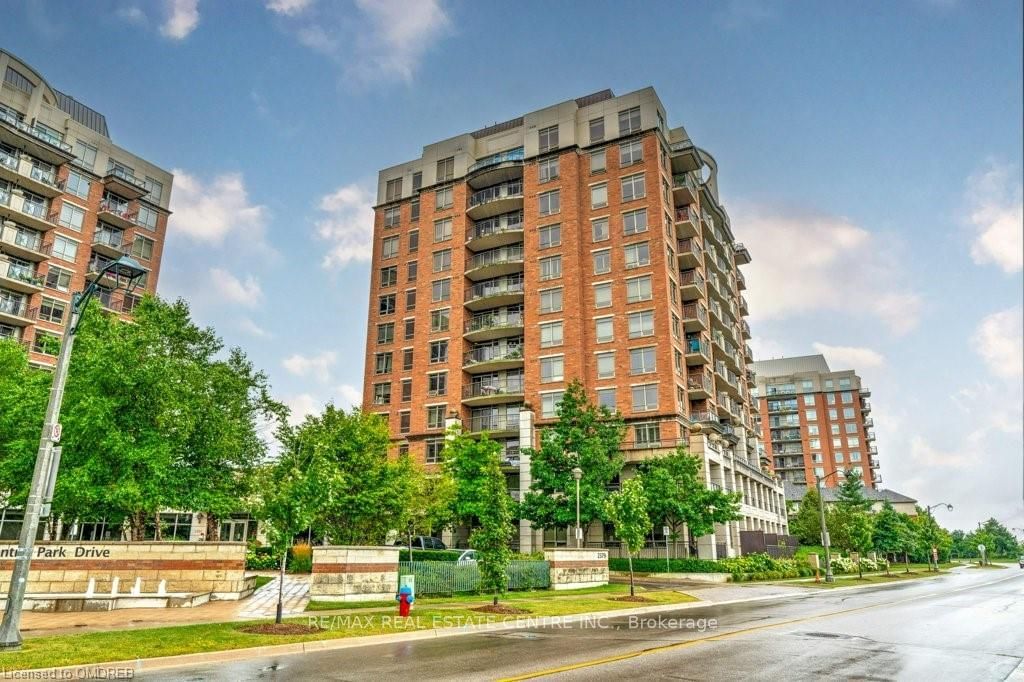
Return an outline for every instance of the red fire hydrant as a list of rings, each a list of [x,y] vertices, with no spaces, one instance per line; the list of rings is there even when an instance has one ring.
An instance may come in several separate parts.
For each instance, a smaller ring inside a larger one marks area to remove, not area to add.
[[[402,586],[399,591],[399,595],[396,595],[396,599],[399,603],[399,615],[403,617],[409,616],[411,606],[414,601],[412,590],[409,586]]]

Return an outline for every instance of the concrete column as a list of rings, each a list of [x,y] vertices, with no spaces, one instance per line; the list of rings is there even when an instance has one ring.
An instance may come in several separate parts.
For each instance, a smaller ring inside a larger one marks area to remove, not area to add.
[[[532,476],[529,456],[524,452],[524,448],[534,447],[534,412],[522,409],[519,413],[519,435],[520,451],[519,482],[520,496],[524,495],[532,484]],[[536,542],[536,535],[529,520],[521,519],[519,527],[519,540],[520,552],[529,553],[541,548],[544,541]]]
[[[716,535],[710,534],[697,539],[697,544],[698,556],[700,559],[713,560],[717,559]]]

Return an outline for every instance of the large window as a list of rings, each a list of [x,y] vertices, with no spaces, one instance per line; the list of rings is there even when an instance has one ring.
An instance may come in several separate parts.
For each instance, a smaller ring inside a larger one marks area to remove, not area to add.
[[[548,347],[561,346],[563,343],[563,322],[555,322],[545,323],[540,325],[540,343],[541,347]]]
[[[451,279],[444,279],[442,280],[437,280],[432,282],[432,302],[438,302],[450,300],[451,294]]]
[[[42,302],[39,308],[39,318],[46,321],[56,324],[62,324],[66,313],[67,305],[65,302],[54,299],[43,297]]]
[[[392,322],[377,324],[377,342],[380,344],[390,343],[394,341],[394,323]]]
[[[558,126],[556,125],[538,130],[538,149],[540,153],[556,149],[558,148],[559,144]]]
[[[387,207],[384,210],[384,227],[391,227],[399,225],[400,219],[401,207],[396,205]]]
[[[547,383],[564,380],[564,356],[554,356],[540,359],[540,379],[541,383]]]
[[[562,273],[562,263],[560,254],[553,256],[547,257],[539,260],[540,279],[542,281],[561,277]]]
[[[66,191],[81,198],[87,198],[90,192],[91,184],[84,175],[72,170],[69,173],[66,183]]]
[[[385,201],[393,201],[402,197],[402,177],[386,181],[386,188]]]
[[[627,245],[624,249],[625,255],[625,267],[628,269],[645,266],[650,264],[650,251],[648,242]]]
[[[606,149],[602,149],[590,153],[590,170],[591,174],[604,172],[606,169]]]
[[[632,387],[632,406],[634,412],[650,411],[658,409],[658,384],[647,384]]]
[[[445,412],[448,405],[432,405],[427,407],[427,429],[440,429],[444,428],[445,418]]]
[[[645,181],[643,173],[632,175],[621,179],[621,185],[622,201],[625,202],[645,197]]]
[[[386,405],[391,403],[391,382],[385,382],[383,383],[377,383],[373,385],[373,403],[376,405]]]
[[[630,360],[631,374],[634,375],[652,373],[656,371],[656,355],[654,346],[653,347],[637,348],[630,350]]]
[[[436,182],[443,182],[454,178],[454,157],[448,157],[437,162]]]
[[[561,226],[557,224],[539,228],[538,232],[539,242],[539,248],[544,249],[559,246],[561,243]]]
[[[595,308],[601,308],[610,307],[612,304],[612,282],[604,282],[599,284],[594,284],[594,292]]]
[[[81,140],[77,140],[73,146],[73,151],[77,159],[77,163],[83,167],[92,170],[96,164],[98,148]]]
[[[641,140],[633,140],[620,144],[620,166],[626,166],[643,161],[643,149]]]
[[[609,316],[595,319],[595,326],[596,340],[598,343],[611,342],[614,338],[614,331],[613,318]]]
[[[131,252],[134,257],[141,260],[149,260],[152,258],[155,242],[151,239],[141,236],[136,236],[132,244],[132,248]]]
[[[383,374],[390,373],[392,370],[393,352],[390,352],[375,353],[375,374]]]
[[[590,142],[593,143],[603,141],[605,137],[605,132],[604,117],[592,119],[589,122],[589,132]]]
[[[52,249],[52,255],[57,258],[70,262],[75,262],[77,255],[78,243],[59,235],[54,238]]]
[[[614,378],[615,374],[615,356],[614,352],[606,352],[596,354],[597,375],[599,379],[605,379]]]
[[[598,242],[607,240],[610,238],[609,221],[607,217],[595,219],[592,222],[592,227],[593,241]]]
[[[619,129],[619,134],[624,135],[638,132],[641,128],[641,116],[640,107],[638,106],[626,110],[620,111],[618,115]]]
[[[629,330],[629,338],[639,338],[654,335],[654,311],[641,311],[628,314]]]
[[[642,423],[634,425],[635,444],[638,446],[657,446],[660,442],[660,424],[656,422],[650,422],[648,423]]]
[[[434,273],[451,270],[452,264],[452,249],[445,249],[443,250],[437,251],[432,254],[432,269]]]
[[[598,407],[606,408],[613,412],[617,410],[616,390],[615,388],[597,389],[597,401]]]
[[[647,231],[648,227],[647,214],[646,209],[637,209],[639,210],[630,211],[623,214],[623,227],[624,235],[628,236]]]
[[[186,542],[190,540],[193,515],[189,513],[161,513],[159,516],[160,532],[159,536],[162,541],[182,541]],[[156,526],[153,521],[147,521],[144,531],[144,539],[153,540],[157,537]]]
[[[81,231],[85,215],[85,210],[65,201],[62,203],[60,216],[58,221],[60,225],[79,232]]]
[[[652,299],[652,287],[651,276],[647,275],[626,280],[627,303],[633,303]]]
[[[428,373],[428,395],[433,396],[447,395],[447,372]]]
[[[429,346],[430,354],[430,363],[434,364],[447,362],[448,358],[448,340],[432,341]]]
[[[611,271],[611,249],[603,249],[592,253],[593,263],[593,271],[595,275],[604,274]]]
[[[50,265],[45,279],[45,287],[65,292],[69,290],[73,273],[53,265]]]
[[[446,308],[442,309],[431,311],[431,332],[441,332],[449,330],[450,320],[450,308]]]
[[[546,182],[559,178],[559,159],[556,157],[541,160],[538,164],[538,175],[539,182]]]
[[[435,210],[442,210],[450,208],[453,206],[453,188],[450,186],[435,190]]]
[[[394,314],[396,309],[396,297],[394,293],[381,296],[379,296],[379,302],[378,311],[380,315]]]
[[[607,183],[600,183],[590,187],[591,201],[591,208],[594,209],[606,207],[608,203]]]
[[[388,266],[380,269],[380,286],[385,287],[394,286],[397,282],[398,275],[397,272],[397,266]]]
[[[550,289],[539,291],[540,303],[540,313],[545,313],[558,312],[562,310],[562,288]]]
[[[400,240],[399,236],[392,236],[384,239],[382,243],[382,258],[385,259],[397,257],[399,252]]]
[[[544,216],[558,213],[560,210],[560,193],[558,189],[540,194],[538,198],[539,204],[539,215]]]
[[[541,393],[541,418],[553,418],[557,416],[558,407],[564,395],[563,391]]]
[[[435,438],[426,440],[425,455],[425,459],[426,463],[440,463],[442,460],[442,454],[445,442],[443,438]]]
[[[158,213],[156,211],[144,206],[140,206],[137,212],[136,221],[137,224],[152,231],[156,230]]]
[[[443,220],[435,221],[434,226],[434,242],[446,241],[452,239],[452,218],[447,218]]]

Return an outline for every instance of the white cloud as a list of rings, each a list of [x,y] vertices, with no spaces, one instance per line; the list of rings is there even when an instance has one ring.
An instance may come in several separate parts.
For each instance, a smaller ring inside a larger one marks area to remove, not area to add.
[[[889,235],[884,240],[868,230],[842,217],[751,205],[734,206],[732,223],[738,227],[738,238],[748,245],[754,260],[745,268],[751,284],[747,294],[753,319],[784,319],[827,311],[870,315],[882,322],[895,334],[904,334],[917,326],[922,308],[922,298],[898,279],[900,273],[898,249]]]
[[[212,180],[204,180],[181,169],[174,169],[175,181],[170,208],[172,212],[169,228],[174,234],[180,234],[195,241],[220,244],[231,232],[244,232],[246,236],[242,243],[262,245],[267,219],[266,206],[250,204],[243,176],[239,173],[227,173],[215,176]]]
[[[267,0],[266,4],[266,8],[275,13],[287,16],[294,16],[304,11],[312,4],[313,0]]]
[[[294,426],[299,424],[304,420],[306,416],[319,412],[322,406],[311,394],[305,393],[290,396],[283,399],[284,404],[289,408],[290,414],[287,420],[289,424]]]
[[[987,168],[969,177],[967,181],[967,200],[970,207],[968,220],[977,234],[971,248],[971,254],[975,263],[982,265],[992,263],[1008,273],[1020,272],[1024,266],[1024,202],[1019,171],[1013,167],[990,162]]]
[[[334,388],[331,396],[325,397],[306,392],[290,396],[283,399],[284,404],[292,411],[287,422],[292,425],[300,424],[306,416],[320,413],[328,403],[332,403],[336,408],[343,409],[347,411],[360,406],[362,402],[362,393],[360,389],[348,384],[342,384]]]
[[[362,391],[354,386],[347,384],[343,384],[336,387],[337,397],[335,403],[336,407],[347,409],[360,406],[362,402]]]
[[[147,18],[145,14],[138,6],[130,5],[119,7],[116,11],[116,16],[123,20],[134,24],[143,25],[147,23]]]
[[[244,281],[239,279],[228,271],[221,268],[211,268],[209,272],[211,288],[221,300],[247,307],[254,307],[262,299],[262,291],[258,281],[252,275],[246,276]]]
[[[166,19],[160,29],[163,36],[176,40],[181,40],[187,37],[199,24],[198,0],[164,0]]]
[[[324,351],[316,355],[308,356],[300,354],[294,354],[283,360],[281,365],[289,372],[297,376],[306,377],[311,377],[325,383],[329,380],[331,368],[335,365],[337,358],[335,353],[331,351]]]
[[[1019,306],[985,316],[981,322],[971,339],[973,347],[985,362],[992,374],[1007,378],[1021,377],[1024,372],[1024,314]]]
[[[841,346],[832,346],[817,342],[813,342],[813,347],[816,352],[825,356],[828,363],[833,370],[847,369],[860,370],[867,368],[877,368],[885,364],[885,357],[875,350],[865,347]]]
[[[373,219],[373,195],[369,190],[356,184],[351,184],[341,187],[332,193],[322,197],[319,203],[319,209],[327,214],[325,218],[315,221],[316,233],[319,238],[333,243],[321,261],[324,268],[342,267],[354,261],[369,261],[372,255]]]
[[[267,338],[271,334],[250,318],[244,317],[237,320],[237,327],[243,332],[251,336],[259,338]]]

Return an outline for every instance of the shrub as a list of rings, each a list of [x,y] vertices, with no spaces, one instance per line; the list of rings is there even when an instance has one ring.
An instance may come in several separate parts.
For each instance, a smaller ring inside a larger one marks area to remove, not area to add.
[[[462,554],[464,550],[414,550],[412,554],[412,561],[440,561],[453,562],[457,561]],[[409,549],[401,549],[399,555],[399,561],[409,561]]]
[[[312,547],[307,544],[297,544],[292,546],[290,553],[290,558],[287,566],[287,570],[292,573],[311,573],[312,569]]]
[[[731,569],[720,562],[691,558],[669,559],[668,572],[679,573],[731,573]],[[666,563],[664,559],[633,559],[633,567],[635,571],[645,573],[661,573],[666,572]],[[628,560],[624,558],[610,558],[609,563],[609,569],[613,571],[628,571]]]
[[[246,557],[246,570],[272,570],[279,569],[279,557],[274,556],[271,548],[267,547],[251,547],[247,548]]]

